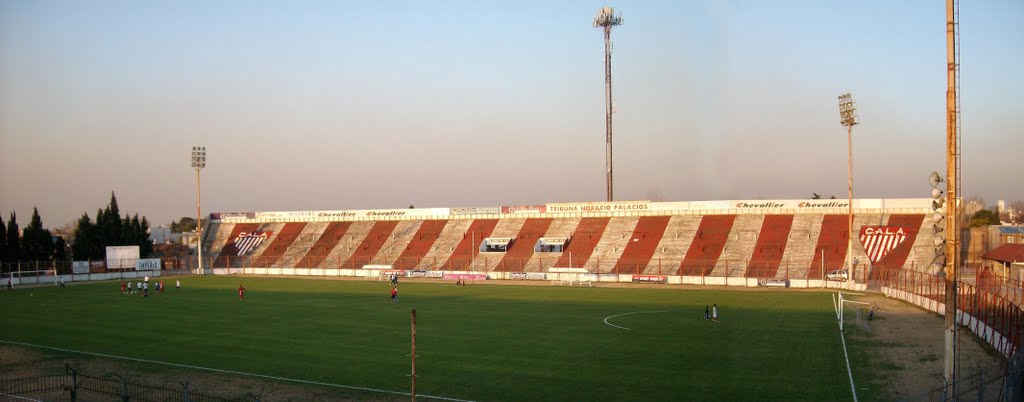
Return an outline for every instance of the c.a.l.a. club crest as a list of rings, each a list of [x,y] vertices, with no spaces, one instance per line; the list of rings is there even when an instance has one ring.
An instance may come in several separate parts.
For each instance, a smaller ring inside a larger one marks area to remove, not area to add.
[[[892,226],[862,226],[860,232],[860,240],[863,245],[867,255],[872,263],[876,263],[885,257],[890,252],[902,243],[908,237],[907,228]]]
[[[237,252],[237,256],[241,256],[248,253],[260,245],[264,241],[271,236],[272,232],[268,231],[257,231],[253,232],[241,232],[234,241]]]

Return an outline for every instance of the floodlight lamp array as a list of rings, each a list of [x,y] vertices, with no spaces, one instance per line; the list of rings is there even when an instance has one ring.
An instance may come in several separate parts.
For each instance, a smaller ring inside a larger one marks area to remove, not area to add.
[[[850,126],[858,124],[856,113],[856,106],[852,99],[852,95],[849,93],[838,96],[840,112],[841,120],[841,124],[844,126]]]
[[[194,146],[196,147],[192,147],[192,161],[191,166],[196,169],[203,169],[206,165],[206,151],[205,147]]]

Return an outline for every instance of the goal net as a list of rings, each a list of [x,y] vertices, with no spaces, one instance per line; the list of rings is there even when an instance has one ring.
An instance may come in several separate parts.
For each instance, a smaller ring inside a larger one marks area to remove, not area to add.
[[[838,292],[836,311],[840,330],[855,329],[871,332],[870,322],[873,318],[874,312],[878,309],[870,303],[856,300],[856,297],[862,294]]]

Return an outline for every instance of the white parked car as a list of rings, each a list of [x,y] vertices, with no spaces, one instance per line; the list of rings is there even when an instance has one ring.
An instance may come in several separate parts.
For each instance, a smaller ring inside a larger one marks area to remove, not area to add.
[[[826,280],[837,281],[844,281],[848,280],[848,274],[847,270],[843,269],[844,270],[836,270],[829,272],[826,276]]]

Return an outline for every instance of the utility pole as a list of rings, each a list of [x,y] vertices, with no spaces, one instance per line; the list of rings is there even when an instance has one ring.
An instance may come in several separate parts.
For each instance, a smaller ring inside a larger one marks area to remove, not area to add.
[[[593,21],[593,26],[602,28],[604,33],[605,47],[605,86],[606,108],[606,171],[607,201],[611,202],[614,198],[613,193],[613,167],[612,136],[613,107],[611,69],[612,46],[611,39],[611,33],[612,27],[621,25],[623,21],[620,13],[616,15],[613,8],[609,7],[603,7],[597,14]]]
[[[946,251],[947,259],[945,269],[945,333],[944,376],[947,400],[954,400],[956,396],[956,324],[958,272],[961,258],[959,248],[960,238],[958,197],[960,182],[959,159],[959,133],[958,116],[959,112],[957,91],[958,87],[959,60],[958,45],[958,0],[946,0],[947,80],[946,105],[947,182],[946,205],[947,210],[946,223]]]

